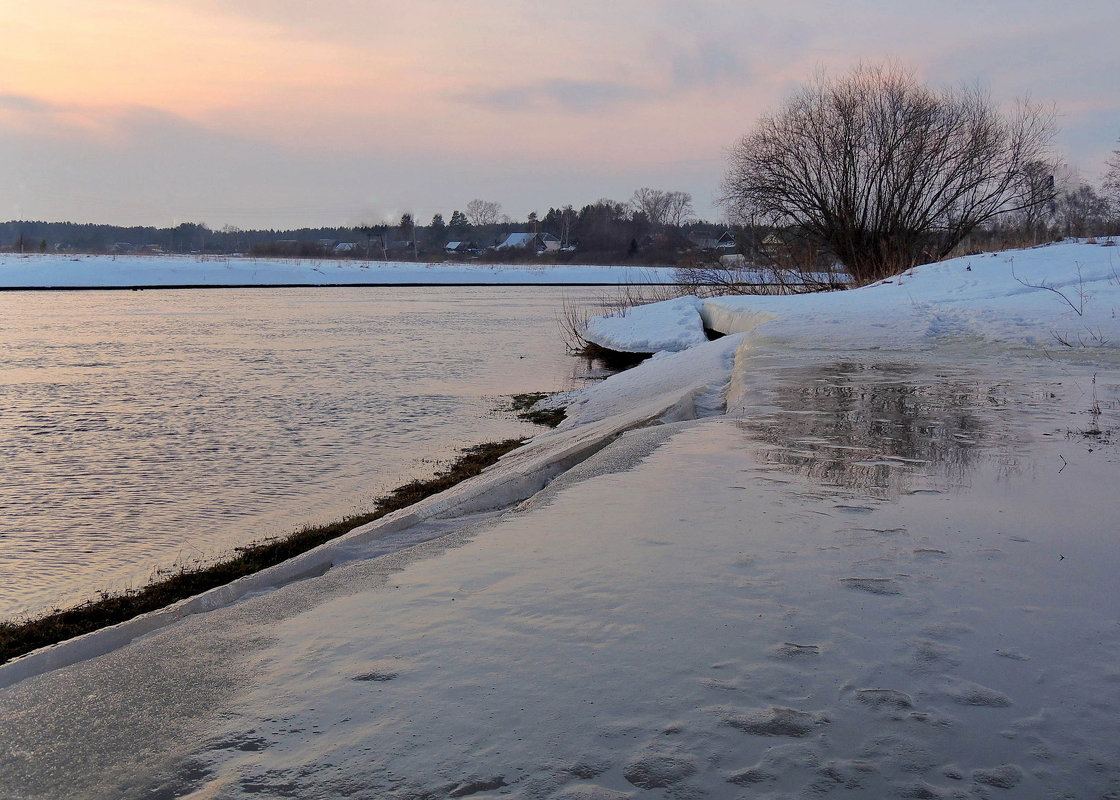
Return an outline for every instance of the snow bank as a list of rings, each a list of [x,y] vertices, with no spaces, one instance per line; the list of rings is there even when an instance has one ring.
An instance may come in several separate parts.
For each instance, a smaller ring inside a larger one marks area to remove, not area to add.
[[[0,255],[0,288],[167,287],[302,285],[312,286],[378,284],[583,284],[606,285],[660,283],[673,281],[673,270],[666,268],[642,268],[607,266],[495,265],[478,264],[262,259],[237,257],[115,256]]]
[[[613,315],[592,317],[588,322],[584,335],[587,340],[608,349],[621,352],[648,353],[683,350],[707,341],[699,311],[702,302],[692,295],[666,301],[627,308]]]
[[[963,257],[917,268],[905,274],[858,289],[834,293],[787,296],[743,296],[706,299],[701,312],[710,328],[726,333],[753,329],[756,336],[787,344],[801,342],[814,348],[841,349],[853,347],[927,347],[944,338],[985,340],[1009,346],[1058,346],[1058,340],[1087,345],[1120,345],[1120,248],[1074,241],[1017,251]]]
[[[698,345],[686,351],[673,353],[663,352],[631,369],[615,375],[603,382],[579,391],[567,407],[568,416],[559,430],[566,430],[622,415],[637,414],[652,419],[682,419],[706,416],[711,411],[722,412],[725,388],[729,380],[742,340],[741,336],[731,336]]]
[[[791,346],[798,342],[815,349],[846,349],[852,347],[928,347],[945,338],[986,340],[1009,346],[1120,345],[1120,247],[1073,241],[1023,250],[963,257],[920,267],[905,274],[864,287],[841,292],[782,296],[727,296],[698,301],[689,297],[629,309],[624,316],[591,318],[587,338],[607,348],[625,352],[652,352],[687,349],[702,341],[703,326],[725,334],[753,332],[753,336]]]

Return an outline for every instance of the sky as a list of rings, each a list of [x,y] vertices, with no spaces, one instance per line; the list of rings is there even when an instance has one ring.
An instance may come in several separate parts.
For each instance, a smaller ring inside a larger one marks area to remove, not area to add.
[[[716,201],[729,147],[802,84],[821,72],[840,75],[859,63],[893,61],[934,86],[980,83],[1000,103],[1024,96],[1055,105],[1058,115],[1057,152],[1089,182],[1097,183],[1120,136],[1120,1],[1080,0],[1066,4],[1033,0],[790,0],[759,2],[748,0],[567,0],[563,3],[470,0],[0,0],[0,218],[166,226],[186,222],[254,228],[351,225],[396,220],[407,210],[420,222],[464,208],[473,197],[497,202],[514,220],[561,205],[628,199],[639,186],[690,192],[698,215],[716,221],[722,213]]]

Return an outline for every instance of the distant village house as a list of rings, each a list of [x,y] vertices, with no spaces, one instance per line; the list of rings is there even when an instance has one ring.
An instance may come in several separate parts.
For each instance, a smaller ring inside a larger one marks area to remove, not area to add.
[[[508,234],[495,248],[496,250],[521,249],[531,249],[538,253],[552,252],[559,251],[561,247],[561,241],[559,237],[549,233],[534,233],[520,232]]]

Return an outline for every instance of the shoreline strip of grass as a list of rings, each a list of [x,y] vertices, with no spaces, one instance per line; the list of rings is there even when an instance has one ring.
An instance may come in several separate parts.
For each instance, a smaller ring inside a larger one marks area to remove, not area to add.
[[[426,480],[414,480],[395,489],[375,502],[374,509],[322,525],[308,526],[286,536],[256,542],[236,549],[235,554],[215,564],[194,568],[185,567],[140,589],[114,593],[102,592],[99,598],[68,609],[57,609],[29,620],[0,622],[0,664],[44,647],[123,622],[167,606],[283,562],[343,535],[360,526],[412,505],[476,475],[525,442],[523,437],[469,447],[445,470]]]

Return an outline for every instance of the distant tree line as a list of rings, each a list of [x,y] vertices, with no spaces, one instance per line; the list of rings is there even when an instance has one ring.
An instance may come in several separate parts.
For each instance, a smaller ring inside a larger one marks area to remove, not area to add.
[[[475,199],[446,216],[437,212],[426,225],[407,212],[394,222],[286,230],[212,229],[200,221],[163,228],[29,221],[0,222],[0,250],[11,252],[160,253],[299,258],[667,265],[690,269],[768,269],[832,274],[845,269],[859,284],[954,254],[1032,245],[1064,237],[1120,236],[1120,146],[1112,154],[1104,180],[1096,187],[1048,156],[1053,123],[1047,111],[1028,104],[1007,116],[976,90],[930,90],[906,73],[889,68],[861,67],[847,76],[808,85],[777,113],[765,117],[733,147],[722,197],[731,225],[697,219],[690,193],[641,187],[625,202],[605,198],[581,206],[557,205],[515,221],[495,201]],[[507,237],[518,232],[520,246],[510,246]]]
[[[571,205],[549,207],[542,215],[535,212],[518,221],[503,213],[499,202],[475,199],[446,217],[438,212],[424,225],[407,212],[395,223],[282,230],[244,230],[230,226],[215,230],[202,223],[184,223],[168,228],[120,226],[63,222],[15,221],[0,223],[0,249],[24,253],[61,252],[115,254],[158,253],[271,257],[441,261],[449,259],[481,259],[498,262],[578,261],[582,263],[672,264],[701,250],[726,231],[728,227],[696,218],[690,193],[641,188],[627,202],[603,199],[576,208]],[[552,247],[498,247],[512,233],[548,235]],[[448,243],[462,243],[452,254],[447,251]]]

